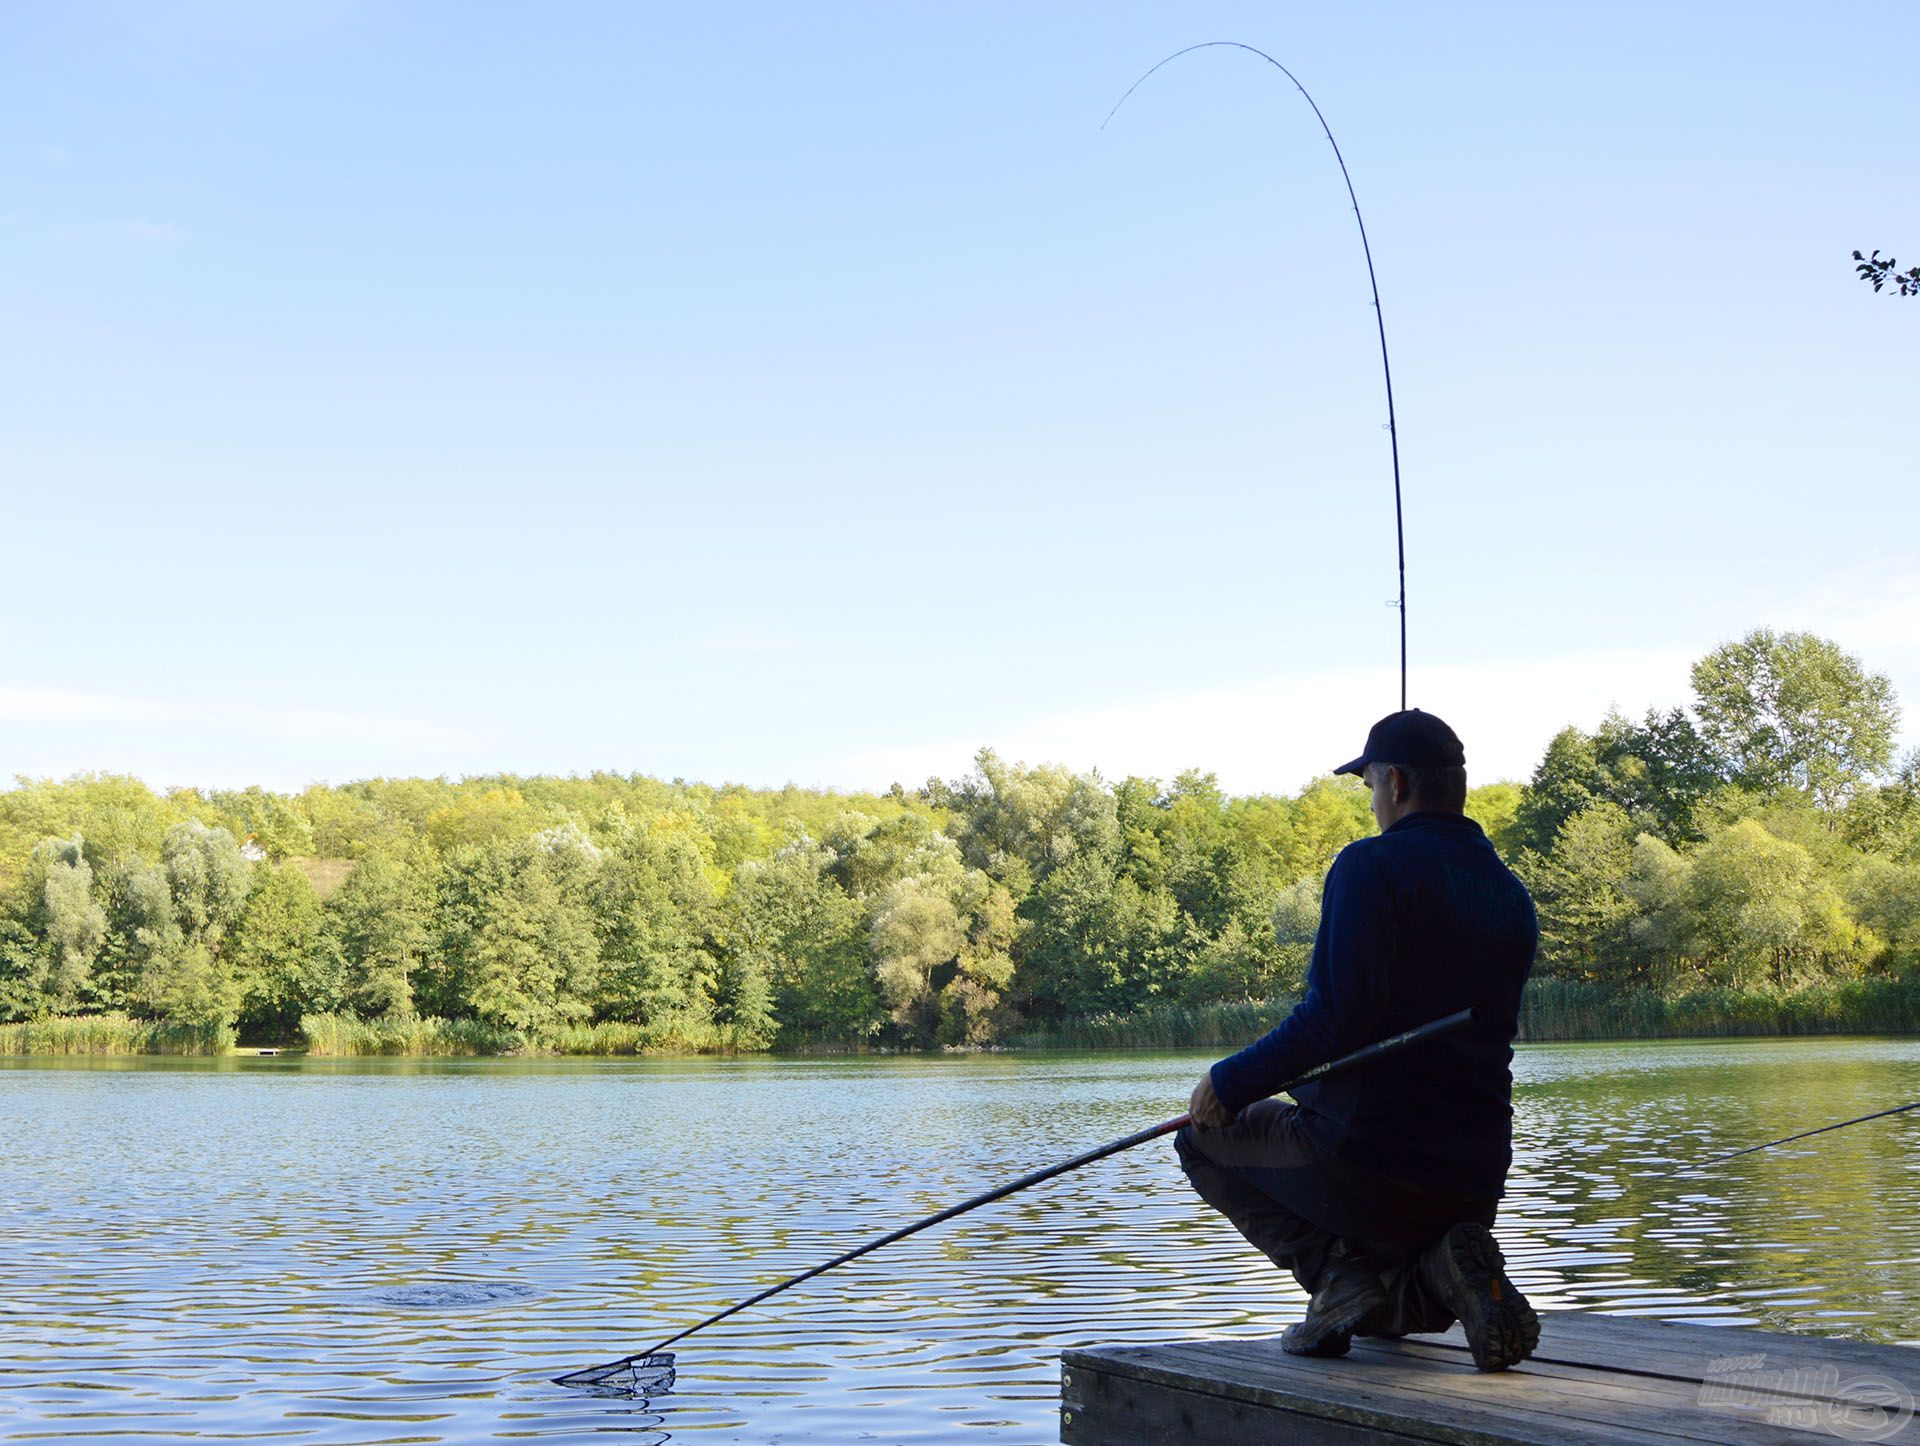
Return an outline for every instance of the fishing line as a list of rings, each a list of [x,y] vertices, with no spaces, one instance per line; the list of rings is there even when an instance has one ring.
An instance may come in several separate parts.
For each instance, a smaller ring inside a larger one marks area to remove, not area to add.
[[[1805,1131],[1774,1140],[1719,1155],[1686,1167],[1687,1170],[1701,1170],[1732,1159],[1816,1135],[1885,1117],[1920,1109],[1920,1100]]]
[[[926,1229],[1021,1190],[1173,1132],[1188,1122],[1183,1115],[1028,1175],[867,1242],[733,1304],[643,1351],[553,1378],[559,1385],[603,1389],[647,1397],[669,1390],[676,1380],[675,1354],[667,1347],[803,1282]],[[1171,54],[1142,74],[1115,104],[1101,124],[1102,131],[1130,98],[1153,74],[1184,55],[1211,47],[1244,50],[1278,69],[1304,97],[1322,126],[1339,166],[1358,225],[1376,316],[1386,393],[1393,476],[1398,575],[1399,632],[1401,709],[1407,707],[1407,646],[1405,552],[1396,418],[1384,320],[1371,251],[1351,177],[1334,135],[1318,105],[1293,73],[1266,52],[1234,40],[1194,44]],[[1471,1011],[1462,1011],[1307,1071],[1279,1092],[1471,1023]]]
[[[723,1309],[644,1350],[553,1378],[555,1384],[651,1398],[670,1389],[677,1379],[676,1354],[666,1348],[790,1288],[886,1246],[1028,1188],[1171,1133],[1190,1123],[1184,1114],[1028,1174],[866,1242]],[[1471,1008],[1399,1033],[1314,1067],[1275,1089],[1277,1095],[1469,1026],[1475,1020]]]
[[[1350,173],[1326,118],[1308,91],[1289,69],[1266,52],[1242,42],[1221,40],[1195,44],[1172,53],[1145,72],[1126,91],[1101,123],[1102,131],[1135,92],[1155,73],[1183,56],[1208,48],[1232,48],[1250,53],[1280,71],[1305,98],[1329,141],[1348,191],[1363,248],[1376,317],[1385,386],[1392,464],[1398,571],[1398,598],[1400,663],[1400,709],[1407,709],[1407,648],[1406,569],[1396,417],[1386,335],[1373,259]]]

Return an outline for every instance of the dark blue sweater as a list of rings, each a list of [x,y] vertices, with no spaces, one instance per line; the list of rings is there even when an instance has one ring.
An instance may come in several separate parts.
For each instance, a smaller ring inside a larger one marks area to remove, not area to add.
[[[1415,813],[1341,851],[1328,874],[1304,999],[1276,1029],[1211,1070],[1214,1089],[1223,1105],[1236,1112],[1308,1069],[1368,1044],[1471,1006],[1477,1015],[1473,1025],[1294,1091],[1309,1138],[1337,1158],[1433,1189],[1488,1196],[1500,1193],[1511,1157],[1510,1064],[1522,990],[1538,943],[1532,900],[1474,822],[1457,814]]]

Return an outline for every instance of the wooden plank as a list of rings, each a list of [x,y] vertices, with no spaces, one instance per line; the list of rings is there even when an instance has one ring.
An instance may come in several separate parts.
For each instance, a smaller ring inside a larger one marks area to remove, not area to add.
[[[1591,1441],[1648,1443],[1706,1439],[1763,1443],[1803,1441],[1815,1425],[1832,1431],[1830,1401],[1848,1403],[1848,1383],[1877,1376],[1920,1396],[1920,1352],[1909,1348],[1578,1312],[1544,1314],[1542,1344],[1534,1359],[1514,1371],[1489,1375],[1474,1372],[1461,1333],[1359,1343],[1345,1360],[1306,1360],[1285,1355],[1274,1341],[1224,1340],[1074,1351],[1063,1356],[1063,1440],[1351,1440],[1356,1433],[1454,1443]],[[1727,1376],[1733,1357],[1756,1371],[1786,1374]]]
[[[1570,1422],[1578,1421],[1583,1438],[1604,1427],[1639,1433],[1634,1439],[1696,1439],[1709,1421],[1724,1427],[1740,1424],[1742,1441],[1786,1443],[1804,1441],[1804,1432],[1768,1425],[1766,1408],[1731,1403],[1723,1410],[1701,1411],[1698,1384],[1566,1368],[1549,1375],[1522,1368],[1489,1376],[1466,1368],[1448,1368],[1417,1357],[1384,1353],[1371,1359],[1309,1360],[1284,1355],[1273,1342],[1205,1342],[1167,1348],[1167,1364],[1174,1369],[1206,1375],[1212,1389],[1243,1396],[1251,1388],[1264,1388],[1285,1400],[1306,1391],[1350,1394],[1361,1387],[1418,1413],[1475,1417],[1490,1410],[1502,1418],[1539,1417],[1564,1439]]]
[[[1840,1385],[1862,1374],[1879,1375],[1906,1387],[1920,1399],[1920,1349],[1834,1338],[1810,1337],[1743,1327],[1720,1327],[1573,1311],[1541,1312],[1542,1337],[1528,1367],[1556,1363],[1702,1384],[1717,1363],[1733,1357],[1764,1356],[1763,1371],[1792,1370],[1833,1366],[1840,1372]],[[1457,1325],[1445,1333],[1410,1336],[1402,1340],[1360,1339],[1353,1344],[1357,1355],[1410,1350],[1432,1360],[1471,1360],[1462,1332]]]
[[[1062,1441],[1093,1446],[1230,1441],[1242,1446],[1271,1442],[1314,1442],[1415,1441],[1458,1446],[1559,1446],[1570,1438],[1567,1420],[1538,1421],[1499,1413],[1448,1413],[1436,1420],[1430,1403],[1385,1400],[1367,1392],[1339,1392],[1317,1400],[1303,1393],[1280,1399],[1238,1399],[1172,1382],[1111,1374],[1076,1362],[1063,1370]],[[1598,1446],[1673,1446],[1670,1439],[1604,1429],[1594,1432],[1579,1430],[1579,1437]],[[1153,1404],[1163,1395],[1171,1403],[1163,1412]]]
[[[1520,1369],[1541,1375],[1601,1375],[1622,1389],[1630,1383],[1666,1383],[1696,1401],[1708,1377],[1696,1360],[1639,1346],[1613,1346],[1601,1341],[1601,1348],[1569,1348],[1565,1339],[1542,1331],[1540,1347]],[[1916,1398],[1920,1398],[1920,1381],[1915,1381],[1911,1366],[1920,1363],[1920,1352],[1914,1352],[1914,1362],[1894,1361],[1908,1372],[1860,1369],[1860,1363],[1842,1358],[1840,1363],[1787,1363],[1783,1352],[1752,1352],[1744,1358],[1762,1363],[1735,1377],[1723,1371],[1715,1378],[1718,1386],[1736,1385],[1744,1396],[1779,1396],[1784,1400],[1850,1400],[1850,1386],[1869,1377],[1904,1387]],[[1355,1340],[1355,1360],[1424,1360],[1444,1369],[1472,1366],[1465,1339],[1433,1336],[1392,1340]],[[1739,1360],[1728,1356],[1712,1356],[1704,1362]]]
[[[1700,1437],[1699,1419],[1676,1423],[1644,1408],[1621,1421],[1617,1401],[1568,1399],[1549,1393],[1544,1399],[1520,1400],[1510,1387],[1484,1387],[1513,1377],[1462,1375],[1465,1390],[1435,1391],[1435,1378],[1446,1374],[1427,1364],[1400,1380],[1381,1379],[1342,1361],[1302,1361],[1298,1372],[1274,1372],[1263,1382],[1248,1379],[1242,1362],[1207,1357],[1195,1363],[1186,1353],[1165,1347],[1157,1360],[1112,1361],[1095,1352],[1069,1352],[1063,1358],[1068,1386],[1083,1372],[1129,1379],[1140,1396],[1162,1389],[1262,1408],[1281,1424],[1267,1434],[1213,1435],[1212,1428],[1189,1439],[1287,1440],[1303,1418],[1355,1430],[1465,1446],[1524,1443],[1552,1446],[1574,1439],[1600,1446],[1663,1446]],[[1112,1426],[1098,1411],[1101,1397],[1079,1389],[1081,1433],[1069,1439],[1097,1443]],[[1804,1442],[1803,1434],[1768,1431],[1754,1440]],[[1717,1428],[1744,1429],[1746,1421],[1718,1415],[1711,1420]],[[1749,1439],[1722,1431],[1721,1439]]]
[[[1735,1356],[1764,1355],[1768,1370],[1834,1366],[1843,1374],[1880,1374],[1920,1392],[1920,1351],[1912,1347],[1790,1334],[1749,1327],[1713,1326],[1574,1311],[1542,1312],[1542,1353],[1554,1359],[1619,1370],[1642,1371],[1702,1382],[1716,1361]],[[1464,1340],[1456,1326],[1444,1337],[1422,1337],[1427,1340],[1448,1339],[1464,1349]]]
[[[1169,1442],[1235,1442],[1242,1446],[1281,1441],[1308,1446],[1363,1446],[1370,1442],[1405,1443],[1435,1441],[1434,1436],[1407,1436],[1371,1425],[1355,1425],[1316,1416],[1293,1413],[1218,1396],[1076,1368],[1064,1371],[1060,1441],[1088,1446],[1163,1446]]]

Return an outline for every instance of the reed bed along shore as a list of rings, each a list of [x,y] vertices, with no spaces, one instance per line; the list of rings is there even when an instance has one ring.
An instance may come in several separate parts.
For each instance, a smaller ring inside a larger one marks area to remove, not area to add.
[[[1841,1034],[1920,1034],[1920,980],[1880,979],[1817,983],[1794,989],[1698,989],[1667,995],[1647,991],[1619,992],[1576,981],[1535,979],[1523,1000],[1520,1039],[1535,1042]],[[413,1016],[367,1020],[348,1014],[314,1014],[301,1019],[301,1042],[308,1054],[321,1057],[407,1056],[411,1057],[684,1055],[744,1052],[730,1029],[704,1021],[668,1021],[645,1025],[618,1021],[564,1026],[536,1037],[476,1020]],[[1071,1021],[1055,1029],[1014,1033],[990,1047],[1014,1051],[1234,1048],[1256,1038],[1283,1019],[1295,1001],[1278,999],[1195,1006],[1162,1006]],[[112,1013],[0,1023],[0,1055],[223,1055],[236,1048],[235,1032],[224,1026],[189,1026]],[[802,1052],[863,1053],[859,1045],[815,1042],[802,1046]]]
[[[300,1030],[308,1053],[317,1056],[403,1056],[554,1055],[599,1056],[724,1053],[739,1049],[731,1030],[703,1021],[669,1021],[647,1025],[616,1021],[561,1026],[536,1036],[477,1021],[416,1016],[367,1020],[348,1014],[304,1015]]]
[[[235,1048],[235,1032],[225,1025],[201,1026],[138,1019],[119,1013],[79,1016],[57,1016],[0,1025],[0,1055],[223,1055]]]
[[[366,1019],[342,1012],[304,1015],[299,1029],[307,1053],[318,1056],[378,1056],[449,1057],[505,1054],[516,1052],[521,1042],[517,1034],[473,1019],[454,1020],[429,1016],[400,1016]]]
[[[1646,991],[1618,992],[1597,985],[1553,979],[1532,980],[1523,999],[1519,1037],[1522,1041],[1557,1042],[1705,1037],[1920,1033],[1920,981],[1882,979],[1816,983],[1792,989],[1698,989],[1667,995]],[[1282,1020],[1295,1001],[1285,998],[1270,1001],[1193,1007],[1165,1006],[1098,1016],[1050,1031],[1025,1033],[1009,1038],[1002,1047],[1018,1049],[1093,1049],[1239,1047]]]
[[[1260,1036],[1283,1020],[1296,1002],[1289,997],[1272,1000],[1220,1003],[1198,1006],[1155,1006],[1133,1011],[1100,1014],[1050,1030],[1022,1032],[1003,1041],[1000,1047],[1019,1050],[1168,1049],[1194,1047],[1237,1047]]]
[[[1665,996],[1649,991],[1619,992],[1575,981],[1544,979],[1530,983],[1522,1005],[1521,1039],[1541,1041],[1831,1034],[1902,1034],[1920,1032],[1920,981],[1887,979],[1823,982],[1790,989],[1697,989]]]

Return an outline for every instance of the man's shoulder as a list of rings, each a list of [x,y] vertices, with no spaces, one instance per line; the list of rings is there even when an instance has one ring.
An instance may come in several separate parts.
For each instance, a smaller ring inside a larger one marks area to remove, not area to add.
[[[1403,856],[1429,852],[1445,854],[1483,854],[1491,851],[1491,846],[1484,831],[1478,823],[1464,814],[1423,813],[1410,816],[1399,824],[1363,842],[1381,846],[1391,854]]]
[[[1420,815],[1414,827],[1396,827],[1346,846],[1336,860],[1336,869],[1344,866],[1357,876],[1364,872],[1384,877],[1407,878],[1450,875],[1462,870],[1509,873],[1478,824],[1462,816]]]
[[[1385,846],[1390,842],[1387,834],[1377,834],[1356,840],[1343,847],[1335,857],[1329,876],[1329,881],[1357,882],[1364,879],[1380,877],[1392,869],[1392,855]]]
[[[1353,865],[1376,857],[1387,836],[1383,834],[1375,834],[1352,841],[1341,848],[1335,856],[1334,866]]]

